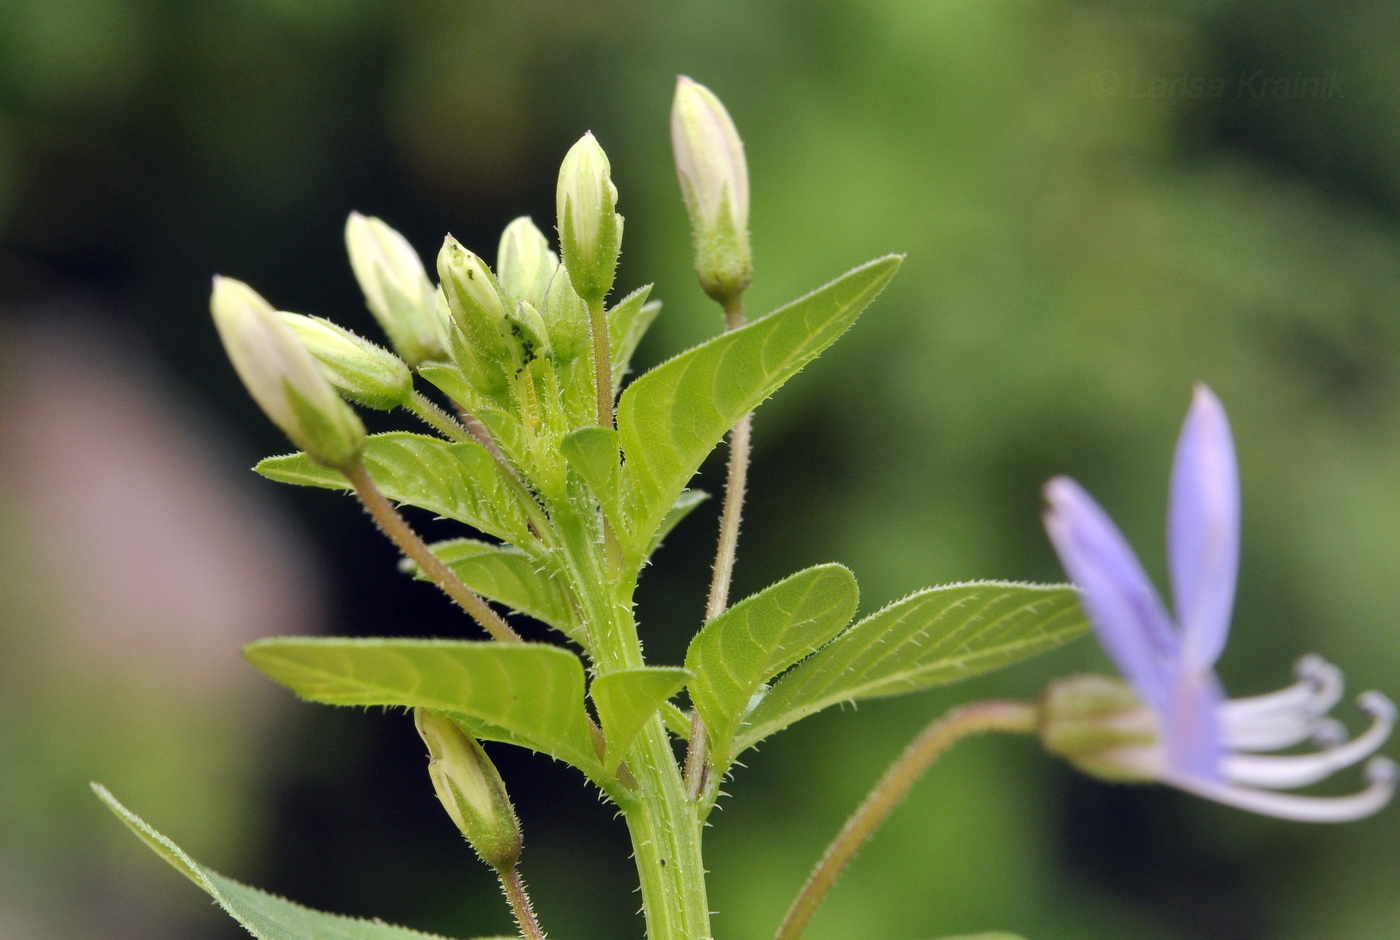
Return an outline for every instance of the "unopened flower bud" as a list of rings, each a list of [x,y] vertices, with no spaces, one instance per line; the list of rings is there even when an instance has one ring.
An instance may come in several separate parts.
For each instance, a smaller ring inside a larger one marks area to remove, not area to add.
[[[545,321],[540,313],[531,303],[522,300],[516,304],[514,308],[508,311],[508,318],[519,342],[526,361],[536,358],[552,358],[553,354],[550,338]]]
[[[497,273],[503,291],[511,301],[525,301],[541,309],[549,285],[559,264],[559,259],[550,248],[546,238],[528,217],[520,217],[511,222],[503,232],[497,256]]]
[[[211,297],[211,313],[225,349],[241,380],[268,417],[314,460],[337,469],[348,468],[358,460],[365,444],[366,430],[356,413],[341,399],[296,334],[262,297],[241,281],[216,276]]]
[[[557,218],[562,256],[575,290],[586,302],[593,303],[602,299],[612,287],[622,239],[623,219],[616,212],[617,191],[610,177],[610,165],[606,155],[591,133],[586,133],[567,153],[561,165],[557,189]]]
[[[466,370],[470,364],[469,377],[478,390],[489,395],[499,394],[505,389],[507,372],[518,367],[516,351],[507,337],[506,304],[495,276],[480,258],[449,236],[440,251],[437,264],[443,291],[452,319],[466,341],[473,363],[459,363]]]
[[[412,374],[406,364],[391,352],[325,319],[281,311],[280,316],[320,365],[322,373],[342,395],[355,403],[379,410],[389,410],[406,404],[413,392]]]
[[[672,142],[680,186],[692,227],[697,275],[705,292],[722,303],[737,297],[752,281],[752,262],[748,228],[749,202],[748,172],[741,139],[723,104],[710,90],[682,75],[678,80],[671,115]]]
[[[568,272],[561,267],[557,271],[548,288],[542,313],[550,333],[552,347],[557,360],[562,363],[570,362],[582,355],[588,350],[591,339],[588,308],[573,288]]]
[[[1041,699],[1039,736],[1044,747],[1090,775],[1114,782],[1142,782],[1160,780],[1162,776],[1159,724],[1155,715],[1139,698],[1131,686],[1120,679],[1089,675],[1062,680],[1049,687]]]
[[[415,726],[430,750],[429,773],[438,798],[455,824],[483,861],[499,871],[512,870],[521,855],[522,839],[518,821],[501,777],[482,747],[443,712],[417,707],[414,711]]]
[[[347,221],[345,237],[352,268],[366,298],[367,305],[397,352],[413,367],[426,361],[445,359],[444,343],[433,318],[433,286],[417,253],[402,235],[377,218],[351,213]]]

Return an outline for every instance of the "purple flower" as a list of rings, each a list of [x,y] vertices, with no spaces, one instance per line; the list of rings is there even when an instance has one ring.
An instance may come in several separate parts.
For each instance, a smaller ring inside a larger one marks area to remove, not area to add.
[[[1110,757],[1128,775],[1157,780],[1215,801],[1267,815],[1303,821],[1336,822],[1358,819],[1376,812],[1388,802],[1395,788],[1396,766],[1385,758],[1373,758],[1367,766],[1368,788],[1350,796],[1327,798],[1273,792],[1310,785],[1373,754],[1387,738],[1395,719],[1395,706],[1379,692],[1366,692],[1357,703],[1373,719],[1370,728],[1353,740],[1327,713],[1342,695],[1341,671],[1313,655],[1298,662],[1296,684],[1260,697],[1227,701],[1213,670],[1228,636],[1239,558],[1239,486],[1233,442],[1223,406],[1206,387],[1198,385],[1177,446],[1172,473],[1167,532],[1168,561],[1175,623],[1127,542],[1103,509],[1074,480],[1058,476],[1046,485],[1046,529],[1067,573],[1077,587],[1098,638],[1156,722],[1152,742],[1116,748]],[[1319,749],[1284,755],[1262,753],[1293,747],[1310,741]]]

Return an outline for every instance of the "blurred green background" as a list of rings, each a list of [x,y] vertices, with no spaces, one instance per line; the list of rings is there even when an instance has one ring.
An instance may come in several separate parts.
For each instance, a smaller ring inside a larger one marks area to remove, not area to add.
[[[96,778],[209,865],[309,904],[464,937],[508,929],[494,886],[434,803],[420,746],[405,716],[300,706],[241,662],[238,642],[276,632],[466,635],[445,601],[397,576],[392,552],[348,499],[262,483],[242,468],[286,446],[240,390],[207,322],[208,279],[215,271],[248,280],[276,304],[373,332],[342,251],[341,228],[349,209],[381,215],[430,257],[446,231],[491,258],[499,230],[518,213],[552,225],[554,169],[569,143],[591,128],[610,154],[627,226],[621,286],[654,280],[667,307],[640,355],[652,363],[718,330],[720,317],[695,287],[666,128],[673,80],[685,72],[722,96],[746,140],[752,175],[756,314],[880,253],[908,252],[902,274],[850,335],[758,414],[752,497],[740,550],[740,595],[815,561],[841,560],[861,577],[866,611],[924,585],[975,578],[1060,579],[1039,523],[1040,485],[1055,472],[1075,475],[1111,510],[1160,580],[1167,465],[1193,382],[1208,381],[1230,409],[1242,462],[1246,530],[1235,634],[1220,671],[1237,696],[1285,685],[1293,659],[1312,649],[1345,667],[1353,690],[1400,685],[1400,7],[1388,2],[925,0],[482,2],[463,0],[0,0],[0,909],[0,938],[233,938],[241,932],[106,816],[84,785]],[[1400,935],[1400,808],[1367,823],[1323,829],[1256,818],[1160,788],[1114,788],[1080,778],[1021,739],[964,744],[926,779],[845,877],[811,928],[812,940],[921,938],[1001,927],[1037,940],[1383,940]],[[767,937],[826,841],[905,740],[948,704],[974,695],[1034,695],[1051,676],[1108,665],[1089,641],[1024,668],[942,692],[820,715],[750,754],[709,834],[717,936]],[[498,748],[527,831],[524,865],[547,928],[564,938],[641,936],[623,829],[566,767]],[[656,660],[677,662],[701,613],[716,511],[709,507],[676,532],[642,587],[643,633]]]

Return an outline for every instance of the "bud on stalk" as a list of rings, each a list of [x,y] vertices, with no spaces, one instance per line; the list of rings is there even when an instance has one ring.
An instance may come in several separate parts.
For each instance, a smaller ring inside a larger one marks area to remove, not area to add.
[[[748,228],[749,190],[747,167],[741,139],[723,104],[710,90],[682,75],[678,80],[671,117],[672,142],[680,186],[692,227],[697,275],[706,294],[723,304],[734,300],[752,280],[752,262]]]
[[[520,856],[522,840],[518,821],[501,778],[481,746],[444,713],[419,707],[414,710],[415,724],[430,752],[429,773],[438,798],[460,831],[482,859],[499,872],[507,872],[513,869]]]
[[[617,191],[610,178],[610,165],[606,155],[591,133],[587,133],[567,153],[561,165],[557,189],[557,219],[563,260],[577,294],[590,304],[600,302],[612,287],[621,244],[623,220],[616,212]]]
[[[241,380],[267,416],[313,459],[332,468],[347,469],[358,462],[365,445],[366,431],[357,414],[340,398],[311,355],[294,332],[262,297],[244,283],[230,278],[215,277],[210,308],[224,347]]]
[[[433,286],[417,253],[402,235],[377,218],[351,213],[346,224],[345,237],[352,268],[366,298],[367,305],[397,352],[414,368],[425,361],[446,359],[444,342],[435,322]]]
[[[1050,752],[1064,758],[1084,773],[1112,782],[1144,782],[1158,780],[1161,776],[1158,720],[1153,712],[1142,702],[1129,684],[1117,678],[1087,675],[1059,681],[1049,687],[1039,703],[1039,736],[1044,747]]]
[[[323,318],[281,312],[280,316],[320,365],[322,373],[345,397],[358,404],[379,410],[390,410],[404,405],[413,393],[412,374],[405,363],[387,350]]]
[[[542,308],[549,285],[559,264],[559,259],[550,248],[546,238],[528,217],[522,216],[512,221],[502,233],[497,256],[497,271],[502,290],[512,302],[525,301],[537,308]]]

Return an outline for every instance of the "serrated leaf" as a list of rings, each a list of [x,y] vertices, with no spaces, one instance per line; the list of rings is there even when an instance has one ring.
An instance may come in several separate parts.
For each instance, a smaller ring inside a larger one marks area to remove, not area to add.
[[[522,745],[568,762],[598,780],[600,765],[592,745],[583,698],[585,673],[577,656],[562,648],[545,644],[474,641],[320,638],[271,638],[246,645],[243,653],[258,669],[307,700],[336,705],[426,707],[465,716],[479,737]]]
[[[660,710],[663,722],[670,733],[683,740],[689,740],[691,725],[691,718],[689,714],[670,701],[662,703]]]
[[[688,489],[682,491],[671,508],[663,518],[660,526],[647,549],[647,556],[650,557],[660,547],[664,540],[676,526],[696,508],[710,498],[710,494],[705,491],[697,489]]]
[[[675,667],[642,667],[605,673],[594,680],[590,692],[606,737],[605,769],[612,775],[645,724],[667,700],[684,688],[691,675],[688,670]]]
[[[786,381],[837,339],[892,278],[902,259],[892,255],[858,267],[820,289],[737,330],[720,335],[656,367],[633,382],[620,398],[617,418],[633,512],[630,530],[625,537],[634,552],[649,545],[663,518],[705,458],[737,421],[776,391]]]
[[[714,765],[722,772],[731,762],[733,738],[754,696],[766,682],[826,644],[846,626],[857,609],[859,593],[854,576],[844,566],[829,564],[803,570],[741,601],[702,628],[691,643],[685,664],[696,676],[689,686],[690,696],[709,730]]]
[[[198,863],[170,840],[126,808],[102,786],[94,783],[92,789],[115,815],[155,852],[213,898],[218,905],[259,940],[444,940],[440,937],[375,921],[367,921],[313,910],[234,881]],[[498,937],[481,940],[506,940]]]
[[[576,642],[584,646],[585,637],[568,590],[562,579],[553,575],[534,558],[511,546],[495,544],[464,538],[433,543],[431,549],[465,584],[477,593],[557,629]],[[407,567],[418,577],[423,577],[417,567],[409,563]]]
[[[594,426],[579,429],[569,434],[563,439],[560,448],[570,466],[585,482],[606,515],[612,520],[615,527],[621,528],[625,522],[621,499],[621,459],[617,432],[610,428]]]
[[[451,443],[436,438],[408,432],[391,432],[369,436],[364,458],[366,467],[379,487],[389,499],[417,507],[466,524],[488,534],[519,545],[533,544],[523,497],[495,458],[477,442]],[[341,490],[352,489],[342,474],[315,463],[303,453],[265,459],[254,468],[263,475],[279,482]]]
[[[894,603],[859,622],[780,679],[756,707],[741,730],[736,753],[789,724],[833,704],[916,691],[961,680],[1002,667],[1057,646],[1088,632],[1089,626],[1073,587],[978,582],[926,589]]]
[[[631,358],[645,333],[657,316],[661,308],[660,301],[647,302],[653,285],[645,285],[624,298],[608,312],[608,320],[615,395],[619,389],[630,365]]]

